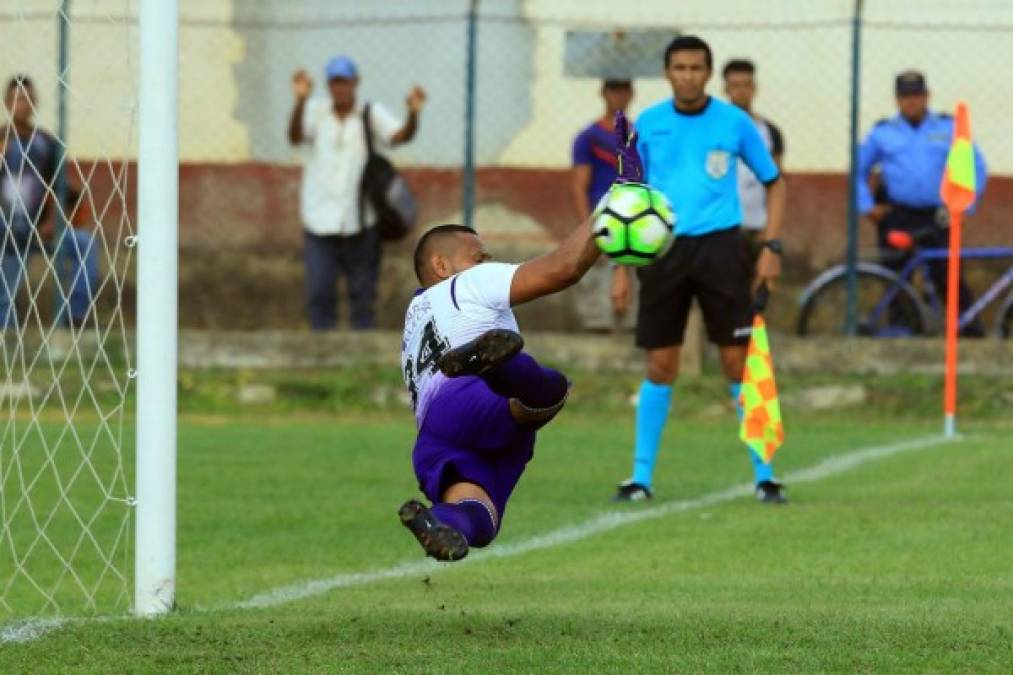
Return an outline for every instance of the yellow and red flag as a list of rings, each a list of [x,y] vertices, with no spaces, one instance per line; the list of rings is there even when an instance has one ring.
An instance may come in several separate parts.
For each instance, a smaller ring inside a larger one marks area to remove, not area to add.
[[[976,198],[976,177],[974,151],[971,135],[968,109],[965,103],[961,102],[956,105],[954,124],[954,133],[947,159],[943,178],[940,187],[941,199],[950,211],[962,213],[972,205]]]
[[[766,327],[762,315],[756,312],[741,386],[740,401],[743,412],[740,429],[740,439],[763,461],[769,464],[774,454],[784,441],[784,428],[781,415]]]

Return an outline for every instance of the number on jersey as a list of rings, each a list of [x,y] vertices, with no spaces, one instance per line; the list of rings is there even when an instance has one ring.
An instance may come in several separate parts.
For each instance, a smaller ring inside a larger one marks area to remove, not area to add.
[[[450,348],[449,342],[438,333],[435,326],[435,322],[431,320],[424,326],[416,361],[416,373],[428,372],[432,373],[436,371],[438,359]]]
[[[424,327],[419,343],[419,348],[414,360],[410,357],[406,360],[405,375],[413,409],[417,409],[419,391],[416,377],[425,373],[436,373],[438,359],[450,348],[449,341],[442,337],[436,329],[434,320],[430,320]]]

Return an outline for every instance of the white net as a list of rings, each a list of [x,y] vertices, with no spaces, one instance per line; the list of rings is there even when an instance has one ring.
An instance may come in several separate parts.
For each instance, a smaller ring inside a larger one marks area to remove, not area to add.
[[[131,522],[132,418],[127,415],[133,377],[124,309],[132,304],[132,250],[134,241],[128,199],[132,183],[136,108],[136,27],[126,3],[91,0],[77,8],[57,0],[5,0],[0,11],[0,60],[5,103],[0,118],[0,328],[2,332],[0,386],[0,620],[28,615],[102,613],[126,608],[129,599]]]

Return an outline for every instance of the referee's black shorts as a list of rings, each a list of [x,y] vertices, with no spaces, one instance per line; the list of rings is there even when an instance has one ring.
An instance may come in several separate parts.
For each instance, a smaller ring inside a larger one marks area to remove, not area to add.
[[[692,237],[688,236],[678,237],[664,257],[649,266],[639,269],[640,289],[636,338],[637,346],[648,349],[682,345],[692,299],[696,298],[701,306],[708,338],[713,343],[722,346],[748,344],[753,316],[751,290],[751,264],[738,227]]]

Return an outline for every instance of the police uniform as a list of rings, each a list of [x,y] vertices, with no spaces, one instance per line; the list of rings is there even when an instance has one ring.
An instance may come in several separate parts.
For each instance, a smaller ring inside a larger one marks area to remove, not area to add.
[[[637,271],[641,282],[637,329],[637,345],[649,349],[682,344],[687,317],[694,297],[700,303],[709,340],[719,345],[747,344],[752,320],[751,264],[741,240],[742,210],[738,193],[738,163],[741,159],[765,186],[777,180],[780,172],[750,116],[736,106],[709,97],[703,109],[689,113],[677,110],[671,97],[645,110],[637,120],[638,150],[643,161],[646,181],[666,194],[677,214],[676,239],[668,254],[653,264]]]
[[[928,111],[924,118],[914,124],[899,114],[878,122],[866,137],[859,150],[858,179],[858,209],[863,214],[869,213],[876,201],[868,182],[873,167],[879,165],[884,201],[890,208],[878,224],[878,239],[884,265],[899,271],[909,261],[909,255],[891,248],[887,242],[890,231],[904,231],[915,235],[922,247],[944,248],[948,246],[947,212],[940,197],[940,187],[953,134],[953,119],[948,115]],[[927,93],[924,77],[920,73],[906,72],[896,78],[896,92],[898,96]],[[936,289],[945,297],[947,285],[947,260],[929,261],[930,276]],[[979,200],[985,186],[986,168],[981,151],[975,146],[975,165]],[[961,278],[959,297],[962,311],[973,303],[973,296]],[[981,329],[978,325],[967,331],[975,335]]]

